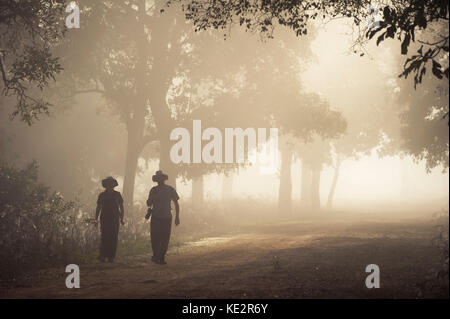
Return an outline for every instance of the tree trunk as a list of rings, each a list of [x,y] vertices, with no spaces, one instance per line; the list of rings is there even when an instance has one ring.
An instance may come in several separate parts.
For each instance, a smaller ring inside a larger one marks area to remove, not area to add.
[[[291,148],[286,146],[281,148],[281,154],[282,158],[281,163],[280,177],[279,194],[279,200],[278,204],[280,211],[286,213],[290,213],[292,208],[292,191],[291,170],[292,160],[293,154]]]
[[[195,178],[192,181],[192,200],[193,206],[197,207],[202,205],[203,204],[204,196],[204,178],[205,177],[202,176]]]
[[[314,164],[312,168],[312,172],[311,193],[311,207],[313,211],[321,210],[320,209],[320,183],[321,169],[321,165]]]
[[[331,187],[328,198],[327,203],[327,209],[330,210],[331,210],[333,206],[333,202],[336,188],[340,172],[341,160],[339,156],[337,158],[334,175]]]
[[[175,125],[171,112],[166,100],[168,91],[172,82],[172,78],[175,76],[180,54],[174,48],[180,45],[175,41],[171,42],[168,33],[164,32],[152,32],[150,45],[145,53],[153,55],[151,74],[149,80],[149,96],[151,112],[155,123],[160,144],[160,160],[159,167],[163,172],[169,176],[167,184],[176,188],[176,179],[178,172],[176,165],[170,160],[170,149],[171,147],[170,134]],[[175,18],[169,14],[163,14],[153,18],[156,23],[149,26],[153,31],[152,27],[156,30],[166,30],[173,29],[175,25]],[[154,3],[161,9],[164,5],[164,1],[158,1]],[[167,51],[169,43],[171,46],[171,51]],[[172,34],[172,38],[176,38],[177,34]]]
[[[171,78],[171,73],[164,67],[164,63],[160,63],[163,65],[155,65],[154,69],[152,69],[152,78],[150,82],[151,93],[150,98],[150,104],[152,115],[154,119],[160,144],[159,154],[160,160],[159,167],[169,178],[167,184],[176,188],[176,178],[178,174],[176,167],[170,158],[170,149],[171,147],[170,134],[175,125],[171,115],[171,112],[167,104],[166,99],[169,86],[169,78]]]
[[[224,175],[222,181],[222,200],[228,200],[232,198],[232,193],[233,179],[233,175],[231,174],[227,174],[229,175]]]
[[[140,37],[138,41],[138,58],[135,76],[136,82],[136,104],[131,105],[131,110],[126,124],[128,133],[127,142],[126,164],[124,178],[123,192],[124,204],[129,207],[133,207],[135,180],[136,175],[138,158],[144,146],[144,142],[143,137],[145,125],[145,120],[147,104],[146,72],[147,56],[145,50],[144,41],[146,38],[144,25],[142,24],[141,33],[136,34]],[[141,20],[145,13],[145,1],[143,0],[139,9]]]
[[[127,149],[126,158],[126,162],[124,178],[123,187],[123,192],[124,204],[130,208],[133,204],[134,195],[135,179],[136,174],[139,152],[135,145],[136,142],[132,136],[133,134],[128,133]]]
[[[306,162],[305,160],[302,160],[301,181],[301,192],[300,197],[301,207],[307,209],[311,207],[311,191],[312,175],[310,167]]]
[[[145,123],[145,97],[140,98],[141,104],[136,106],[133,110],[132,116],[127,123],[127,145],[126,162],[124,178],[123,195],[125,205],[130,207],[133,206],[134,195],[135,179],[136,176],[138,159],[145,145],[144,144],[143,138]]]

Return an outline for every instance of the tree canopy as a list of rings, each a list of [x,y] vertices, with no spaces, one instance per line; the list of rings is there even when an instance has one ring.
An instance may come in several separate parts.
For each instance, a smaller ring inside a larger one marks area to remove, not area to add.
[[[318,18],[330,19],[341,18],[350,18],[359,31],[365,32],[365,39],[377,38],[377,44],[389,38],[398,39],[401,44],[401,54],[406,55],[411,44],[417,40],[421,45],[416,54],[411,55],[405,62],[401,76],[407,77],[413,73],[415,85],[420,83],[425,72],[427,64],[431,63],[432,74],[439,79],[449,76],[448,62],[444,66],[439,59],[449,51],[448,23],[449,19],[449,3],[445,0],[402,0],[385,3],[381,1],[339,0],[312,1],[298,0],[281,1],[265,0],[213,0],[168,0],[167,5],[177,2],[181,2],[187,19],[193,21],[197,30],[205,30],[211,28],[227,30],[231,25],[238,24],[250,31],[259,33],[270,38],[277,24],[293,30],[297,36],[307,34],[310,22]],[[373,5],[380,5],[381,18],[374,16]],[[371,16],[376,20],[374,24],[363,25]],[[430,41],[426,38],[431,33],[435,39]]]
[[[6,0],[0,2],[0,66],[2,95],[15,99],[15,104],[11,116],[14,117],[19,116],[21,120],[31,125],[33,121],[43,114],[48,114],[51,103],[43,96],[42,92],[62,69],[59,58],[54,56],[52,49],[57,41],[63,37],[65,33],[63,14],[65,7],[66,0],[26,0],[20,1]]]

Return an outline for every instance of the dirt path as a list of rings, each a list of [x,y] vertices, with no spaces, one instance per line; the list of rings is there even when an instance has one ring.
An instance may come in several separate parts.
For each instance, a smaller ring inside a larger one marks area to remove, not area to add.
[[[39,273],[39,277],[20,287],[4,290],[0,294],[1,298],[306,298],[333,298],[337,297],[388,298],[398,297],[415,298],[415,284],[425,277],[430,266],[438,257],[430,243],[432,235],[432,225],[417,222],[337,224],[292,222],[261,226],[257,231],[243,233],[228,237],[210,238],[171,249],[167,258],[168,264],[164,266],[151,263],[149,255],[120,259],[114,264],[92,264],[80,265],[81,289],[66,289],[65,284],[66,274],[63,269],[49,269]],[[367,289],[365,285],[365,266],[373,263],[379,265],[381,272],[381,289]]]

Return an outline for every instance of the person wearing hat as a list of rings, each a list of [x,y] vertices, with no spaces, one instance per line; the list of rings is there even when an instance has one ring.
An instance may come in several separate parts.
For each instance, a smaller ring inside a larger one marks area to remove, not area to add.
[[[124,225],[123,219],[124,217],[124,211],[123,200],[120,192],[113,190],[118,184],[117,180],[110,176],[102,180],[102,185],[105,189],[105,191],[99,194],[97,202],[96,214],[95,218],[97,222],[100,214],[101,240],[100,251],[98,259],[103,263],[107,258],[109,262],[113,262],[116,254],[119,229],[119,219],[122,225]]]
[[[159,170],[152,177],[152,181],[158,184],[150,190],[147,205],[149,209],[145,219],[149,219],[151,215],[150,231],[153,254],[152,261],[159,264],[166,264],[165,255],[167,251],[170,238],[172,218],[171,207],[171,203],[173,200],[176,212],[175,223],[176,227],[180,224],[179,213],[179,196],[174,188],[164,183],[168,178],[168,176]]]

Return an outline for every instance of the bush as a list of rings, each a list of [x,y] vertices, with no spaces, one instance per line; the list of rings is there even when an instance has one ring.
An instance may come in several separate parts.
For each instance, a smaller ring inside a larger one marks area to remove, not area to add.
[[[432,244],[437,250],[439,257],[438,263],[434,265],[430,269],[426,279],[417,285],[417,296],[420,298],[448,298],[449,286],[449,211],[443,211],[435,214],[435,218],[437,223],[437,235],[432,240]]]
[[[29,270],[65,263],[69,261],[73,262],[74,256],[79,257],[94,247],[91,239],[95,237],[94,229],[87,224],[85,215],[74,202],[66,202],[58,192],[53,192],[47,187],[38,182],[38,167],[36,162],[33,162],[23,169],[19,169],[0,163],[0,279],[12,279]]]

